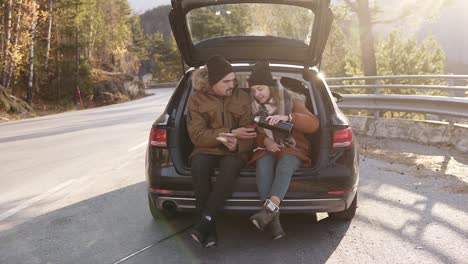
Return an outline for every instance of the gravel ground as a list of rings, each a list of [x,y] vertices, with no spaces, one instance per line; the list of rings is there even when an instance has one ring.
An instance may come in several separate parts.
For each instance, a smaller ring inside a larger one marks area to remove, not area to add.
[[[457,150],[441,147],[427,146],[412,142],[395,139],[375,138],[371,137],[359,136],[358,140],[361,146],[361,162],[368,157],[373,159],[385,161],[391,164],[396,164],[407,165],[401,170],[394,168],[386,168],[389,170],[403,175],[406,174],[417,177],[426,177],[452,179],[453,183],[442,187],[452,193],[468,193],[468,155]]]

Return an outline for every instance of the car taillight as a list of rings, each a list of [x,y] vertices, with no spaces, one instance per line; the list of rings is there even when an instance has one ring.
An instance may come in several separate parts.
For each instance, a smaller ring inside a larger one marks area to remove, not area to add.
[[[343,195],[349,193],[353,192],[351,191],[353,190],[338,190],[336,191],[328,191],[327,193],[330,195]]]
[[[149,191],[153,193],[160,194],[174,194],[175,192],[175,190],[158,189],[153,188],[149,188]]]
[[[333,148],[336,149],[343,148],[347,148],[351,146],[352,145],[353,137],[352,131],[351,127],[348,127],[348,128],[340,130],[335,131],[333,135]]]
[[[151,146],[160,147],[167,147],[167,131],[163,129],[158,129],[152,128],[150,134],[149,142]]]

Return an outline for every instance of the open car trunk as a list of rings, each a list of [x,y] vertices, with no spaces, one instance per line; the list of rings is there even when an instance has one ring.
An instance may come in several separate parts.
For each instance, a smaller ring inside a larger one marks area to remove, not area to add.
[[[204,64],[214,55],[221,55],[232,63],[254,63],[258,61],[266,60],[273,64],[286,64],[302,66],[304,79],[309,80],[311,68],[319,65],[330,31],[333,19],[333,15],[330,8],[330,0],[204,0],[171,0],[172,7],[169,17],[171,28],[185,65],[196,68]],[[189,156],[194,148],[188,135],[186,120],[186,103],[192,89],[190,78],[184,78],[188,80],[183,85],[184,92],[179,105],[175,122],[176,126],[171,136],[175,146],[171,150],[173,163],[177,171],[182,174],[190,175],[190,167]],[[311,146],[311,151],[309,155],[312,160],[312,168],[317,163],[321,138],[322,126],[317,133],[308,136]],[[317,114],[317,107],[313,103],[315,99],[310,90],[303,90],[307,98],[305,104],[312,113]],[[247,167],[242,174],[247,174]],[[251,168],[251,174],[256,175]]]
[[[177,133],[173,135],[174,142],[176,147],[172,149],[171,154],[177,171],[183,174],[190,174],[191,167],[189,157],[193,150],[193,145],[190,139],[187,127],[187,110],[185,109],[188,98],[192,92],[192,87],[191,78],[188,78],[188,81],[184,84],[186,91],[180,101],[178,113],[175,122],[178,126],[173,130]],[[290,78],[286,78],[287,86],[283,85],[285,89],[304,96],[305,98],[305,104],[309,111],[317,115],[317,108],[312,106],[316,100],[311,98],[309,93],[299,81]],[[312,161],[311,166],[300,168],[303,169],[313,169],[317,165],[320,148],[320,138],[321,128],[317,132],[305,136],[310,141],[310,151],[309,156]],[[246,175],[255,176],[255,166],[251,164],[244,168],[241,175]],[[237,88],[242,89],[247,93],[251,92],[249,88]],[[246,79],[241,77],[238,79]]]
[[[172,9],[169,16],[171,28],[184,62],[191,67],[197,67],[206,63],[212,55],[221,55],[232,63],[239,62],[255,62],[261,60],[267,60],[273,63],[283,63],[301,65],[307,68],[319,65],[329,35],[333,19],[333,15],[330,7],[330,0],[271,0],[267,1],[253,0],[172,0]]]

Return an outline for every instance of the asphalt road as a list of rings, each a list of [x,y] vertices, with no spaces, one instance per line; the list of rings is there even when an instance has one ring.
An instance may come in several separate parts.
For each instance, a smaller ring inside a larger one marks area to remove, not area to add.
[[[417,145],[412,158],[416,163],[420,154],[433,165],[416,170],[412,163],[389,160],[390,155],[379,156],[377,150],[362,156],[358,214],[353,221],[346,223],[330,221],[325,214],[311,215],[285,215],[281,218],[288,236],[278,241],[270,241],[267,234],[259,233],[248,223],[246,215],[222,215],[219,227],[219,247],[205,250],[190,240],[186,230],[191,224],[192,215],[184,215],[169,222],[163,221],[154,222],[147,208],[144,168],[145,145],[152,122],[163,110],[173,89],[158,89],[153,96],[127,103],[99,108],[0,124],[0,264],[21,263],[282,263],[468,263],[468,203],[465,178],[468,162],[451,157],[440,157],[440,149]],[[405,145],[407,149],[400,156],[411,153],[411,146]]]

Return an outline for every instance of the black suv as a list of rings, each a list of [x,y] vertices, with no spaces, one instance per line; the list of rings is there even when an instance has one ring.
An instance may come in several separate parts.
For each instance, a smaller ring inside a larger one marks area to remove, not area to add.
[[[233,64],[239,83],[239,89],[249,93],[247,80],[253,64],[261,60],[268,60],[273,74],[285,88],[304,95],[306,107],[320,119],[320,130],[308,136],[311,146],[312,166],[300,168],[293,176],[287,193],[281,205],[281,213],[296,212],[328,212],[331,218],[348,220],[353,218],[357,207],[357,189],[359,177],[359,167],[358,148],[348,120],[335,104],[340,96],[332,93],[317,70],[330,30],[333,16],[329,6],[331,0],[312,0],[308,1],[288,0],[255,1],[235,0],[172,0],[172,9],[169,16],[173,33],[185,64],[191,67],[180,80],[164,112],[154,123],[151,130],[146,159],[146,173],[150,211],[155,218],[165,213],[196,210],[189,156],[193,148],[188,134],[186,122],[186,107],[189,96],[193,93],[191,78],[193,71],[206,63],[207,59],[216,54],[222,55]],[[261,208],[255,178],[255,166],[244,168],[238,178],[232,197],[226,201],[223,209],[233,211],[256,211]],[[276,21],[279,14],[283,14],[284,19],[280,22]],[[216,181],[217,170],[211,180]]]

